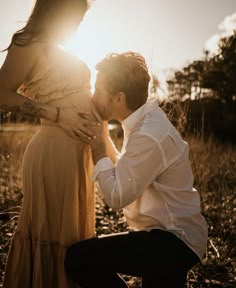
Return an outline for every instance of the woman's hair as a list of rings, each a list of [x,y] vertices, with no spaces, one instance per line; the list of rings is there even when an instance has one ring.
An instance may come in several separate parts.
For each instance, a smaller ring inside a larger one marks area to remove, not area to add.
[[[24,46],[28,44],[35,38],[44,37],[51,34],[52,38],[55,32],[59,33],[61,29],[67,25],[69,30],[75,30],[79,24],[82,20],[89,6],[89,0],[35,0],[35,4],[31,14],[28,19],[25,26],[19,30],[14,33],[12,38],[10,44],[4,51],[8,50],[12,44],[19,46]]]
[[[105,76],[107,88],[111,94],[115,94],[119,92],[123,92],[126,96],[126,100],[128,108],[134,111],[144,104],[146,102],[148,95],[148,89],[150,78],[145,60],[143,56],[137,53],[133,52],[127,52],[119,54],[115,53],[111,53],[106,56],[103,60],[96,65],[96,69],[98,72],[102,72]]]

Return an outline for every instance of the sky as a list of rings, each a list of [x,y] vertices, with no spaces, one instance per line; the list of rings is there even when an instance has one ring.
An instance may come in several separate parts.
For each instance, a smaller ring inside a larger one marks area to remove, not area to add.
[[[220,37],[225,33],[229,33],[236,29],[236,0],[117,0],[95,0],[85,17],[75,36],[66,47],[67,50],[81,58],[87,63],[93,74],[95,64],[109,52],[122,52],[130,50],[141,53],[145,57],[151,73],[163,76],[171,68],[177,69],[196,59],[203,58],[203,52],[205,48],[212,49]],[[28,16],[32,6],[32,0],[0,0],[0,49],[6,48],[15,30],[21,28]],[[4,59],[6,54],[0,53],[0,66]]]

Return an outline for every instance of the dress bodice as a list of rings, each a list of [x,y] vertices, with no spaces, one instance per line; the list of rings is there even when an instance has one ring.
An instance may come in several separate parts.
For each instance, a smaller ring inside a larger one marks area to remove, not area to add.
[[[32,99],[41,103],[46,103],[63,98],[68,95],[76,93],[79,98],[86,91],[90,91],[90,72],[86,64],[77,57],[73,56],[59,48],[54,49],[56,50],[50,51],[44,48],[44,52],[33,69],[29,76],[19,88],[18,92]]]

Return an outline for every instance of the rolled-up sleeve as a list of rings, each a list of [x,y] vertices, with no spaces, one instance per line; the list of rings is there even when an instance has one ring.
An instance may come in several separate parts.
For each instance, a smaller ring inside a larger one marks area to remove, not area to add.
[[[165,168],[166,162],[163,151],[159,143],[154,139],[148,135],[140,134],[136,133],[130,137],[126,147],[126,151],[120,158],[120,159],[115,166],[108,157],[103,158],[96,164],[94,172],[94,180],[97,180],[99,188],[104,195],[106,203],[112,208],[117,209],[122,208],[128,205],[138,198],[141,193],[152,183]]]

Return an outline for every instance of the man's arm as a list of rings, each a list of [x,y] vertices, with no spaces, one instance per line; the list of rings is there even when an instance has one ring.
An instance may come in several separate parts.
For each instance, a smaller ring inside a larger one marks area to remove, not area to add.
[[[105,151],[105,147],[101,148],[100,143],[95,140],[92,141],[92,148],[95,154],[97,150],[103,150],[104,154],[100,153],[100,160],[98,156],[95,167],[95,176],[100,189],[104,195],[106,203],[111,207],[115,209],[123,208],[137,199],[142,192],[150,185],[165,168],[164,154],[162,154],[162,150],[157,142],[150,137],[145,135],[137,134],[131,136],[127,144],[125,154],[120,158],[115,167]]]
[[[116,163],[119,153],[116,148],[112,140],[109,135],[108,124],[109,123],[102,121],[99,117],[100,122],[100,126],[98,129],[89,127],[92,129],[92,134],[96,135],[94,139],[91,143],[93,155],[93,160],[95,165],[100,159],[101,159],[105,157],[109,157],[113,163],[114,164]]]
[[[113,163],[114,165],[117,161],[117,158],[120,153],[119,152],[116,148],[114,143],[110,137],[111,136],[108,136],[106,142],[106,149],[108,156],[111,160]]]

